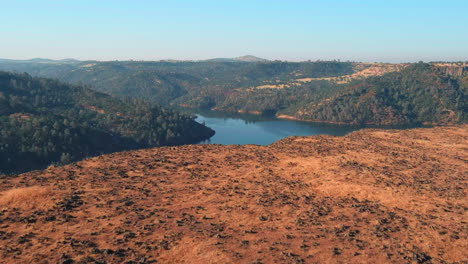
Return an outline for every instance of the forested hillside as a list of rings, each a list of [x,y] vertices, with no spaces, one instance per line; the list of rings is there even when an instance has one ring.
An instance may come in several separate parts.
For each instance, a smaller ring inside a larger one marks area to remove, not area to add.
[[[376,124],[380,125],[391,124],[446,124],[466,122],[468,117],[468,87],[465,76],[454,76],[446,74],[436,67],[425,63],[416,63],[399,72],[395,72],[351,83],[341,91],[328,99],[310,104],[300,108],[297,115],[303,119],[347,123]]]
[[[167,61],[151,62],[123,61],[98,62],[92,61],[78,63],[40,63],[28,61],[0,61],[0,70],[27,72],[32,75],[55,78],[69,83],[90,85],[96,90],[119,96],[129,96],[166,105],[171,103],[191,105],[197,107],[207,107],[221,102],[235,90],[247,88],[268,83],[272,80],[276,83],[288,81],[292,79],[304,77],[333,77],[353,73],[353,64],[348,62],[286,62],[280,61],[262,62],[220,61],[187,61],[171,62]]]
[[[154,62],[120,61],[105,62],[89,61],[85,62],[69,61],[0,61],[0,68],[18,71],[25,71],[38,76],[46,76],[77,84],[85,84],[94,89],[118,96],[139,98],[149,102],[155,102],[168,106],[179,106],[197,108],[206,108],[221,111],[267,114],[304,120],[341,123],[387,125],[404,125],[461,123],[467,121],[467,109],[468,65],[461,63],[422,63],[406,64],[360,63],[330,61],[302,62],[267,61],[250,62],[222,59],[216,59],[205,61],[162,61]]]
[[[166,110],[158,106],[134,99],[130,100],[120,100],[98,92],[85,88],[62,83],[54,80],[41,78],[34,78],[26,74],[15,74],[0,72],[0,172],[17,172],[44,167],[52,163],[66,163],[86,157],[117,151],[153,146],[172,145],[191,143],[208,138],[214,134],[212,130],[196,122],[190,117]]]

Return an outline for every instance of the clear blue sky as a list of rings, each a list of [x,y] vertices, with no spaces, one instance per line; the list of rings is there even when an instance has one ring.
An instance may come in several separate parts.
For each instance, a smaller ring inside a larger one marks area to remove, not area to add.
[[[28,59],[38,57],[58,59],[64,58],[114,60],[202,59],[220,57],[232,57],[249,54],[270,59],[291,60],[341,59],[341,60],[398,62],[403,61],[468,60],[468,0],[335,0],[321,1],[267,0],[263,1],[249,0],[204,0],[182,1],[173,0],[157,1],[130,0],[126,1],[112,0],[0,0],[0,58]]]

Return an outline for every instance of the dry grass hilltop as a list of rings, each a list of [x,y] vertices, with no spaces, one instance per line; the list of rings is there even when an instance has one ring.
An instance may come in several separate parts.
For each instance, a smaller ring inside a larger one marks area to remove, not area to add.
[[[243,146],[199,145],[155,148],[100,156],[65,166],[0,178],[0,263],[468,263],[467,200],[468,125],[461,126],[396,130],[366,129],[342,137],[320,136],[286,138],[268,146],[247,145]]]

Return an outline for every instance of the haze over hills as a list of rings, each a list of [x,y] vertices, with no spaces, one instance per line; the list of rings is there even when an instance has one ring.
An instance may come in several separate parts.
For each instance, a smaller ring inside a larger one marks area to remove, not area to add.
[[[237,57],[233,58],[216,58],[204,60],[201,61],[220,62],[234,62],[238,61],[245,62],[265,62],[269,61],[269,60],[261,58],[251,55],[246,55]],[[184,60],[179,60],[182,61]]]
[[[71,64],[78,63],[82,62],[80,60],[72,59],[71,58],[67,59],[56,60],[44,58],[34,58],[25,60],[5,59],[0,58],[0,62],[9,63],[36,63],[55,64]]]
[[[244,55],[246,56],[235,57],[234,60],[240,61],[251,62],[265,62],[269,60],[261,58],[251,55]]]

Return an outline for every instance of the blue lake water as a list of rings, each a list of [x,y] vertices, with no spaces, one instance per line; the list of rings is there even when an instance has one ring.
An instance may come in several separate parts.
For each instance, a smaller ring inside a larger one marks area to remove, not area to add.
[[[342,136],[348,133],[363,128],[359,126],[339,125],[327,124],[280,119],[273,117],[269,117],[254,115],[225,113],[209,111],[195,111],[194,113],[197,117],[196,121],[202,123],[216,131],[216,134],[208,140],[201,142],[201,144],[248,144],[267,145],[286,137],[291,136],[304,136],[325,134],[329,135]]]

